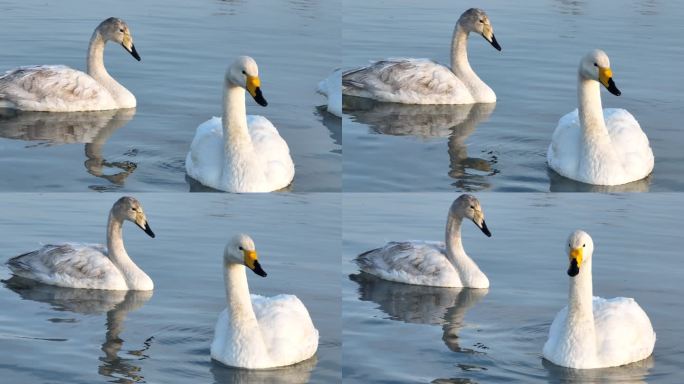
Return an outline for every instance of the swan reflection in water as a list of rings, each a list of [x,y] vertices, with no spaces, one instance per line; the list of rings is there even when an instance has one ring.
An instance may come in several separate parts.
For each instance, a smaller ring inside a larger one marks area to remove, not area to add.
[[[584,183],[564,177],[547,167],[547,172],[550,182],[550,192],[589,192],[612,193],[637,192],[648,192],[650,188],[650,184],[652,175],[640,180],[637,180],[626,184],[609,186],[595,185]]]
[[[390,319],[409,323],[441,325],[443,330],[442,340],[451,351],[466,353],[480,353],[473,349],[460,347],[458,334],[465,324],[465,316],[468,310],[479,302],[488,293],[488,289],[452,288],[412,285],[388,281],[363,272],[348,277],[359,285],[359,294],[360,300],[373,302],[379,305],[379,309],[388,315]]]
[[[133,383],[144,382],[140,366],[136,365],[136,361],[146,359],[145,351],[149,348],[152,341],[151,337],[145,340],[141,348],[136,350],[126,350],[125,353],[133,357],[121,358],[119,354],[123,347],[124,341],[120,337],[127,314],[141,307],[152,297],[153,291],[116,291],[66,288],[43,284],[24,278],[14,276],[7,280],[3,280],[4,285],[9,289],[20,295],[23,300],[30,300],[43,303],[49,303],[53,310],[71,312],[81,314],[97,314],[106,313],[106,327],[105,340],[101,347],[104,354],[99,359],[101,363],[98,368],[98,373],[103,376],[116,379],[117,383]]]
[[[290,366],[268,369],[253,370],[229,367],[212,360],[210,370],[214,377],[214,384],[300,384],[309,382],[311,373],[317,362],[316,354],[312,358]]]
[[[130,161],[120,161],[110,162],[103,158],[103,148],[106,142],[114,132],[125,125],[134,117],[136,109],[126,109],[84,112],[52,113],[44,112],[9,111],[0,110],[0,137],[10,139],[28,141],[37,141],[44,145],[74,144],[79,143],[85,144],[85,155],[87,159],[84,164],[89,174],[104,179],[117,186],[123,185],[127,177],[136,169],[137,165]],[[110,174],[106,173],[108,169],[114,169],[116,173]]]
[[[398,136],[413,136],[425,139],[430,138],[448,138],[447,144],[450,163],[449,177],[456,179],[454,185],[465,190],[482,189],[487,189],[491,185],[485,181],[487,176],[492,176],[500,172],[493,167],[497,161],[496,156],[490,153],[489,159],[468,156],[466,141],[470,135],[474,132],[479,124],[487,120],[495,109],[496,103],[484,104],[454,105],[410,105],[391,103],[384,103],[362,98],[345,96],[343,100],[344,104],[344,112],[351,116],[352,120],[368,126],[375,133]]]
[[[648,382],[645,378],[648,374],[650,369],[654,367],[654,359],[652,355],[643,360],[629,364],[617,367],[593,369],[573,369],[556,365],[542,358],[542,365],[546,369],[548,378],[550,382],[574,383],[604,383],[608,384],[613,383],[618,384],[644,384]]]

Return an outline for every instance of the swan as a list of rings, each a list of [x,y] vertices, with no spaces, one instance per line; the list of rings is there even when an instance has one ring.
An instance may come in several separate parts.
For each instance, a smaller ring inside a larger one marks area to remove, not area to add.
[[[391,242],[380,248],[368,251],[359,255],[355,260],[362,272],[368,273],[387,280],[409,284],[446,287],[489,288],[489,280],[472,259],[466,254],[461,242],[461,224],[464,217],[472,220],[475,224],[486,236],[490,237],[491,233],[486,225],[480,203],[473,195],[463,194],[452,203],[448,213],[445,237],[446,243],[419,241]]]
[[[225,246],[223,259],[227,302],[227,307],[218,317],[211,349],[211,358],[229,366],[251,369],[260,369],[287,366],[311,358],[317,350],[319,334],[313,323],[305,306],[296,296],[283,294],[268,298],[257,295],[250,295],[247,280],[245,266],[263,278],[267,275],[260,265],[253,240],[245,234],[238,234]]]
[[[588,184],[611,186],[624,184],[645,178],[652,172],[654,165],[654,157],[647,137],[634,117],[625,109],[602,109],[600,93],[600,85],[604,86],[613,94],[619,97],[621,93],[613,82],[609,59],[605,52],[597,49],[590,52],[582,58],[578,71],[578,96],[579,108],[567,114],[561,118],[554,132],[547,154],[547,161],[550,168],[562,176]]]
[[[337,68],[330,76],[323,80],[321,80],[318,84],[317,92],[327,98],[327,111],[331,114],[338,117],[342,117],[342,92],[341,88],[342,78],[342,70]]]
[[[32,111],[66,112],[104,110],[136,107],[136,99],[134,95],[110,76],[104,66],[103,60],[104,48],[107,41],[112,41],[122,45],[137,61],[141,59],[134,45],[129,28],[123,20],[111,17],[101,22],[95,30],[90,40],[87,59],[87,74],[61,65],[46,65],[19,67],[6,73],[0,77],[0,108],[5,108]]]
[[[593,240],[585,231],[577,230],[570,234],[567,244],[567,248],[570,265],[567,272],[570,277],[569,304],[558,313],[550,327],[548,339],[543,348],[543,357],[555,364],[572,368],[584,369],[614,367],[642,360],[651,355],[656,341],[656,336],[648,316],[634,299],[620,297],[607,300],[599,297],[593,297],[592,286],[592,256],[594,248]]]
[[[67,243],[46,245],[37,250],[11,258],[7,263],[12,272],[17,276],[47,284],[70,288],[100,289],[107,290],[152,290],[154,286],[150,277],[131,260],[124,247],[122,236],[122,225],[125,220],[133,222],[152,238],[156,237],[149,226],[141,204],[134,197],[121,197],[113,206],[109,215],[107,230],[107,247],[97,244]]]
[[[223,119],[215,117],[205,122],[198,127],[185,163],[187,174],[202,184],[216,189],[231,192],[268,192],[285,188],[292,182],[295,170],[289,151],[289,147],[269,120],[262,116],[246,115],[245,88],[260,106],[268,105],[261,92],[257,63],[249,56],[240,56],[228,69],[225,76]]]
[[[451,58],[451,68],[445,66],[428,59],[395,58],[378,61],[368,66],[347,71],[343,74],[342,83],[343,94],[347,95],[374,99],[380,101],[410,104],[457,104],[490,103],[496,102],[496,96],[493,90],[478,77],[470,66],[467,56],[467,42],[469,33],[473,32],[482,35],[492,46],[501,52],[501,47],[495,37],[487,14],[482,9],[470,8],[462,14],[455,26],[452,39]]]

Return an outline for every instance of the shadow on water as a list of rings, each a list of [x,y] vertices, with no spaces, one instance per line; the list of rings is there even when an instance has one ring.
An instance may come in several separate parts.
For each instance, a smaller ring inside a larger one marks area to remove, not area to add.
[[[652,354],[649,358],[623,366],[597,369],[575,369],[563,367],[554,364],[545,359],[542,359],[542,364],[547,373],[547,377],[550,383],[612,383],[629,384],[646,383],[645,378],[649,371],[654,365],[654,360]]]
[[[229,367],[221,364],[215,361],[211,361],[211,372],[213,375],[215,384],[279,384],[297,384],[309,382],[311,373],[317,362],[315,354],[314,357],[302,362],[290,366],[272,369],[252,370]]]
[[[495,175],[500,172],[493,166],[497,163],[497,158],[493,153],[489,159],[468,156],[466,141],[475,131],[477,126],[488,119],[496,107],[496,103],[486,104],[452,105],[413,105],[379,102],[369,99],[345,96],[343,100],[345,113],[350,115],[353,121],[369,126],[374,133],[397,136],[412,136],[424,139],[433,138],[448,138],[447,145],[447,151],[450,159],[448,175],[456,181],[452,185],[465,190],[475,190],[486,189],[490,187],[490,183],[486,182],[486,177]]]
[[[5,287],[15,292],[24,300],[29,300],[49,304],[55,311],[65,311],[80,314],[97,314],[106,313],[106,325],[105,340],[101,347],[104,355],[99,358],[101,363],[98,368],[98,373],[105,377],[113,379],[118,383],[137,383],[145,381],[141,373],[141,367],[136,362],[147,358],[145,352],[151,345],[153,338],[148,338],[140,349],[134,350],[124,350],[125,354],[132,356],[124,358],[119,356],[125,342],[120,337],[127,314],[142,307],[153,295],[153,291],[117,291],[65,288],[42,284],[31,280],[14,276],[7,280],[3,280]]]
[[[413,285],[387,281],[366,273],[361,273],[349,276],[350,280],[355,281],[359,286],[358,290],[360,300],[377,303],[379,309],[388,315],[390,319],[408,323],[441,325],[443,330],[442,340],[451,351],[463,353],[481,353],[472,349],[462,348],[459,344],[459,330],[465,326],[464,316],[467,312],[487,295],[489,289],[450,288]]]
[[[550,192],[590,192],[613,193],[636,192],[648,192],[650,187],[651,176],[625,184],[612,186],[593,185],[577,181],[564,177],[547,167],[547,172],[550,182]]]
[[[9,139],[40,142],[44,145],[72,144],[81,143],[85,144],[85,152],[86,160],[84,164],[88,173],[96,177],[104,179],[115,186],[122,186],[127,178],[137,167],[136,163],[129,161],[107,161],[103,155],[103,148],[108,139],[119,129],[124,126],[134,117],[136,109],[128,109],[86,112],[53,113],[45,112],[28,112],[5,110],[0,111],[0,137]],[[96,189],[108,189],[108,187],[90,187]],[[115,171],[111,174],[106,171],[110,169]]]

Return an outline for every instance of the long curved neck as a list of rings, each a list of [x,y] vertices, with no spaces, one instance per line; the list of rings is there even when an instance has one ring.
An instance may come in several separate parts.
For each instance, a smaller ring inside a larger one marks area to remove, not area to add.
[[[93,78],[108,89],[115,85],[119,86],[121,85],[111,77],[105,68],[103,60],[104,54],[104,49],[106,41],[98,29],[96,29],[91,37],[88,49],[87,62],[87,73]]]
[[[249,134],[247,120],[246,111],[245,92],[243,88],[235,85],[226,80],[224,94],[223,123],[223,128],[226,151],[234,149],[237,146],[243,147],[246,145],[252,148],[252,142]]]
[[[144,279],[148,280],[149,278],[130,258],[124,247],[122,235],[122,220],[117,218],[110,212],[107,229],[107,241],[108,257],[123,275],[127,284],[130,289],[138,289],[134,285]]]
[[[587,358],[596,353],[596,342],[595,325],[593,313],[593,300],[592,271],[591,260],[582,264],[579,274],[570,279],[568,313],[564,339],[572,341],[573,348],[577,348]]]
[[[600,93],[600,85],[597,81],[585,79],[580,75],[578,75],[578,112],[583,134],[586,137],[595,140],[604,138],[609,140],[609,136],[605,124]]]
[[[253,309],[247,281],[245,266],[224,261],[224,273],[227,305],[228,311],[228,329],[232,330],[234,339],[244,339],[249,341],[247,345],[251,348],[258,348],[256,352],[264,356],[268,356],[266,347]]]
[[[478,76],[471,67],[468,60],[467,49],[468,33],[458,22],[454,29],[452,38],[451,57],[451,70],[471,92],[476,94],[482,89],[490,89]]]
[[[448,216],[445,234],[446,253],[447,257],[455,268],[461,278],[463,284],[468,283],[466,277],[481,273],[478,267],[475,263],[466,253],[462,245],[461,232],[462,217],[456,217],[450,213]]]

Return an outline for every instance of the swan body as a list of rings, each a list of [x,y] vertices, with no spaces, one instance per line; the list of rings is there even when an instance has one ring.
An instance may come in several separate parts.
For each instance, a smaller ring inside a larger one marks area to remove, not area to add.
[[[293,181],[295,169],[287,144],[270,121],[262,116],[247,116],[245,104],[245,88],[261,106],[266,106],[267,102],[262,96],[257,64],[252,58],[244,56],[238,58],[226,73],[223,118],[214,117],[198,127],[185,162],[187,174],[202,184],[216,189],[231,192],[269,192],[287,187]]]
[[[140,203],[132,197],[123,197],[116,202],[110,212],[107,230],[107,247],[97,244],[66,243],[45,245],[40,249],[11,258],[7,263],[13,274],[23,278],[37,281],[41,283],[63,287],[74,288],[113,290],[153,290],[154,284],[150,277],[131,260],[124,247],[122,236],[122,225],[124,220],[133,221],[150,236],[154,237]]]
[[[587,54],[580,63],[578,78],[578,90],[579,108],[561,118],[554,132],[547,154],[547,161],[551,169],[565,177],[585,183],[597,185],[620,185],[645,178],[652,172],[654,165],[654,157],[647,137],[634,117],[625,109],[602,109],[600,94],[600,84],[605,85],[612,94],[621,95],[613,81],[608,56],[602,51],[596,50]]]
[[[0,108],[6,108],[30,111],[69,112],[132,108],[136,106],[136,99],[134,95],[110,76],[106,70],[103,63],[104,47],[108,40],[121,44],[135,59],[140,60],[127,25],[122,19],[110,18],[98,25],[91,38],[88,51],[86,73],[61,65],[24,66],[7,72],[0,78]]]
[[[472,259],[466,254],[461,242],[460,228],[463,218],[467,218],[473,221],[487,236],[492,236],[484,220],[484,216],[478,200],[473,196],[465,194],[455,200],[450,208],[447,220],[445,243],[417,241],[391,242],[380,248],[360,254],[355,260],[361,271],[371,274],[386,280],[410,284],[432,286],[451,287],[489,288],[489,280]]]
[[[327,78],[319,82],[318,85],[317,92],[327,97],[327,111],[335,116],[342,117],[342,91],[341,87],[342,81],[342,69],[337,69]]]
[[[593,241],[587,233],[579,230],[571,234],[568,242],[570,286],[569,304],[557,314],[550,328],[548,339],[543,348],[543,357],[555,364],[576,369],[606,368],[623,365],[642,360],[648,357],[652,354],[656,339],[650,320],[647,315],[634,299],[621,297],[610,299],[593,297],[591,268],[592,268]]]
[[[282,294],[269,298],[257,295],[250,295],[247,283],[245,266],[262,277],[267,276],[258,261],[253,240],[248,235],[236,235],[224,249],[224,267],[227,302],[227,308],[220,314],[216,324],[214,338],[211,347],[211,358],[229,366],[251,369],[263,369],[291,365],[311,358],[317,350],[319,334],[313,323],[305,306],[296,296]]]
[[[490,103],[496,102],[496,96],[493,90],[478,77],[470,66],[467,56],[467,43],[469,32],[479,33],[498,50],[502,50],[495,38],[487,14],[482,10],[473,8],[464,12],[460,17],[455,27],[452,40],[451,67],[447,67],[428,59],[395,58],[378,61],[368,66],[347,71],[342,76],[342,94],[373,99],[380,101],[410,104],[457,104]]]

